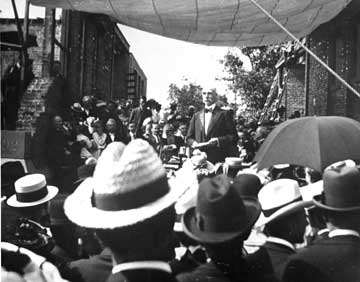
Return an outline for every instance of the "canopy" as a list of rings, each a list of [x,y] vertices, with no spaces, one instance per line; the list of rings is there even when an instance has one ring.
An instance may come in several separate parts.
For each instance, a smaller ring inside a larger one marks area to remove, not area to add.
[[[54,8],[56,7],[65,9],[105,14],[111,17],[118,22],[142,30],[168,37],[206,45],[221,46],[259,46],[280,43],[291,39],[274,23],[253,4],[251,0],[50,0],[31,0],[31,4]],[[330,20],[348,5],[352,0],[258,0],[256,1],[277,19],[291,32],[298,38],[308,35],[321,24]]]

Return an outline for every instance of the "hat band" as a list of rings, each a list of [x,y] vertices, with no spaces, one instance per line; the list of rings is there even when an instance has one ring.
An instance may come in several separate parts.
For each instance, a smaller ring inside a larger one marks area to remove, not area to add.
[[[271,209],[265,210],[262,211],[265,217],[269,217],[270,216],[275,212],[280,209],[288,205],[298,201],[301,201],[301,196],[292,201],[284,204],[282,205]]]
[[[201,231],[206,232],[232,232],[238,230],[239,226],[243,226],[243,225],[246,221],[246,215],[240,218],[241,217],[232,217],[230,216],[226,218],[228,219],[222,218],[222,219],[217,216],[206,216],[201,214],[197,212],[196,215],[196,222],[197,226]]]
[[[92,197],[92,206],[102,210],[108,211],[112,211],[129,210],[137,208],[153,202],[157,200],[166,195],[169,191],[169,187],[168,182],[166,176],[165,176],[153,182],[145,185],[132,191],[128,191],[122,194],[99,194],[93,192]]]
[[[26,203],[33,202],[37,201],[47,196],[48,193],[47,184],[39,189],[38,190],[26,193],[22,193],[16,192],[16,198],[18,202],[22,202]]]

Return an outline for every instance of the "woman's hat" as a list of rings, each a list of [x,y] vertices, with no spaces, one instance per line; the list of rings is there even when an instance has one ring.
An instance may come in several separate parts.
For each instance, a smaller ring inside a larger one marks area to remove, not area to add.
[[[184,232],[191,238],[199,242],[206,243],[219,243],[226,242],[248,233],[259,216],[261,211],[260,203],[255,198],[247,197],[241,197],[230,179],[224,175],[219,175],[213,178],[206,178],[200,184],[197,199],[197,205],[187,210],[182,219]]]
[[[176,185],[174,181],[170,186],[167,180],[166,172],[162,165],[161,161],[152,147],[146,141],[139,139],[135,139],[126,146],[122,143],[118,142],[113,142],[108,145],[98,160],[93,177],[85,179],[75,191],[75,192],[66,199],[64,206],[65,213],[71,221],[80,226],[97,229],[112,229],[130,226],[155,216],[162,211],[174,204],[177,199],[183,194],[187,187],[184,185]]]
[[[258,194],[258,198],[260,202],[262,209],[262,213],[259,219],[255,225],[257,227],[263,226],[280,218],[288,215],[305,208],[313,205],[311,201],[303,201],[302,198],[297,181],[290,179],[279,179],[271,182],[266,185],[262,188]]]
[[[350,166],[345,162],[339,162],[325,169],[323,177],[323,187],[324,191],[320,197],[314,197],[313,201],[316,206],[324,210],[332,212],[349,212],[360,211],[360,170],[355,166]]]
[[[40,174],[30,174],[18,179],[15,183],[15,194],[8,199],[7,204],[13,207],[27,207],[39,205],[44,203],[52,199],[56,196],[58,192],[58,188],[53,186],[47,185],[46,180],[44,175]]]

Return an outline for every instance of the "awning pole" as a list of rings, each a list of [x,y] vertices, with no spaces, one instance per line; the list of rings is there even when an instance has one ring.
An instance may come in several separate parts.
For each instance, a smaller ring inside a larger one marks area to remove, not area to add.
[[[286,33],[307,52],[319,63],[324,67],[334,76],[359,98],[360,98],[360,93],[342,78],[331,68],[325,63],[314,53],[299,40],[289,31],[276,19],[259,4],[254,0],[250,0],[250,3],[251,2],[268,17]]]

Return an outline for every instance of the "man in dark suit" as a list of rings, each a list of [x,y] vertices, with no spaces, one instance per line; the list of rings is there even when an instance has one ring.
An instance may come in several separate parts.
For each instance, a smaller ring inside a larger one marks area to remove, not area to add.
[[[138,108],[133,109],[130,115],[129,122],[131,122],[135,123],[136,129],[136,134],[137,138],[141,138],[142,136],[142,128],[144,120],[148,117],[150,117],[152,116],[151,112],[147,109],[146,108],[146,98],[144,95],[140,100],[140,104]]]
[[[279,179],[271,182],[263,187],[259,192],[258,197],[262,207],[263,216],[257,223],[257,227],[265,226],[263,231],[267,237],[265,244],[260,247],[258,251],[247,256],[246,259],[250,266],[251,272],[258,277],[259,281],[280,281],[287,262],[290,256],[296,253],[295,244],[302,243],[307,223],[302,199],[297,181],[289,179]]]
[[[236,150],[236,146],[238,137],[233,119],[223,110],[216,104],[217,98],[216,92],[203,92],[202,95],[205,108],[199,112],[195,113],[190,122],[189,128],[187,136],[189,146],[196,148],[199,144],[198,143],[208,142],[206,146],[200,148],[207,153],[208,159],[211,163],[223,162],[226,157],[233,155]]]
[[[323,210],[327,221],[327,225],[330,230],[328,238],[320,240],[311,245],[298,254],[292,256],[284,272],[283,281],[288,282],[312,281],[323,282],[338,282],[343,281],[352,282],[356,282],[360,281],[360,187],[360,171],[357,167],[338,163],[325,170],[323,177],[323,183],[324,193],[319,197],[315,197],[313,201],[315,205]]]
[[[252,227],[260,215],[261,208],[259,203],[256,198],[241,196],[240,191],[242,189],[239,185],[234,185],[231,179],[225,175],[218,175],[213,178],[206,178],[200,182],[198,193],[196,207],[192,207],[186,210],[182,219],[182,224],[185,234],[205,247],[206,253],[209,259],[207,263],[201,265],[192,271],[179,274],[176,278],[181,282],[189,282],[194,281],[201,282],[210,281],[214,282],[247,281],[251,281],[255,282],[254,277],[248,271],[248,266],[243,257],[243,242],[249,236]]]
[[[122,124],[120,120],[118,120],[118,124],[115,119],[111,118],[109,118],[106,123],[107,132],[108,132],[106,139],[106,144],[116,141],[124,142],[125,140],[126,133],[126,129]]]

